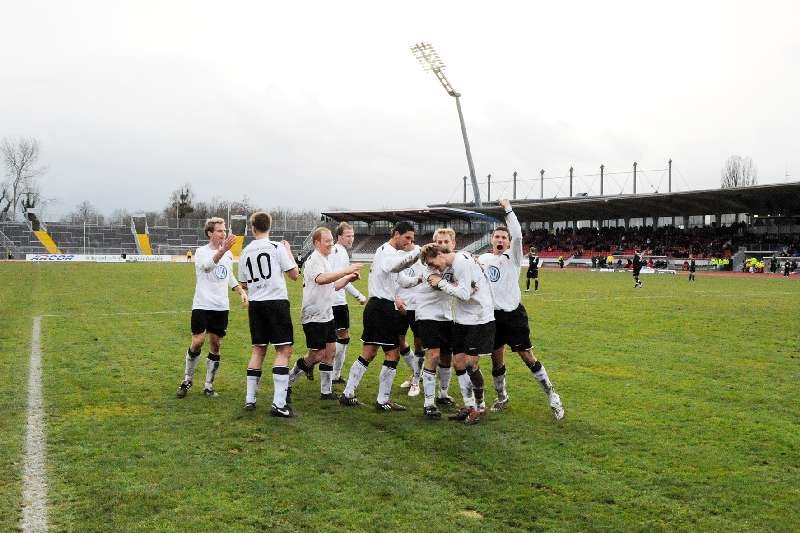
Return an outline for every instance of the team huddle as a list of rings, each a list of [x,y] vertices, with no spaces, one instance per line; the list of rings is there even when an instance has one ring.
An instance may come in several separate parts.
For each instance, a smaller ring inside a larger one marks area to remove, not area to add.
[[[245,409],[254,410],[268,344],[274,345],[272,416],[294,417],[291,402],[293,384],[302,375],[313,381],[315,365],[319,371],[320,399],[351,407],[361,405],[356,392],[372,361],[383,351],[375,408],[380,411],[406,411],[406,407],[392,401],[392,390],[401,357],[411,370],[411,379],[401,385],[412,397],[424,392],[423,416],[439,420],[443,415],[437,406],[455,406],[449,390],[453,367],[464,405],[448,418],[476,425],[487,410],[480,356],[490,356],[495,395],[490,411],[502,411],[509,403],[504,355],[506,345],[517,352],[542,388],[557,421],[565,416],[561,400],[540,361],[533,355],[527,313],[521,302],[519,276],[523,260],[522,229],[508,201],[501,199],[506,225],[495,228],[491,237],[491,251],[477,257],[456,249],[456,232],[449,227],[435,230],[431,244],[416,246],[414,225],[403,220],[394,225],[389,240],[377,249],[368,274],[368,299],[351,284],[359,278],[363,264],[350,263],[349,252],[355,235],[352,226],[343,222],[336,229],[336,243],[329,228],[319,227],[312,234],[314,250],[304,263],[301,320],[308,353],[290,365],[294,337],[286,280],[296,280],[301,275],[287,242],[270,241],[271,216],[261,211],[249,217],[254,239],[241,251],[237,281],[232,273],[234,235],[227,236],[223,219],[210,218],[204,227],[210,243],[195,252],[197,282],[191,319],[192,339],[185,357],[185,374],[176,395],[184,398],[192,384],[203,343],[208,335],[209,347],[204,395],[216,396],[213,384],[220,362],[220,346],[228,325],[228,288],[236,291],[248,309],[252,351],[246,374]],[[351,364],[346,380],[341,374],[349,340],[349,313],[345,293],[364,305],[361,355]],[[409,328],[414,336],[413,347],[405,341]],[[345,384],[341,395],[333,391],[334,384]]]

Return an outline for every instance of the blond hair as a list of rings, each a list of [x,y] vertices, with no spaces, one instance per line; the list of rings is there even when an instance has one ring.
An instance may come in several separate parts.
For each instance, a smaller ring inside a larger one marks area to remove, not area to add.
[[[320,226],[316,228],[315,229],[312,234],[312,240],[313,242],[317,242],[321,241],[322,236],[324,232],[326,232],[330,233],[330,229],[324,226]]]
[[[207,219],[205,223],[204,230],[206,237],[210,237],[209,232],[214,232],[216,224],[225,224],[224,218],[216,217],[212,217]]]

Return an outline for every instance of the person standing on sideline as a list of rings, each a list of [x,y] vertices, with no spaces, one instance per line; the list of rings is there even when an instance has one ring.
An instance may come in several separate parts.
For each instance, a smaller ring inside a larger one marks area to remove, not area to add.
[[[245,410],[256,409],[256,396],[262,373],[262,367],[269,343],[275,346],[275,357],[272,370],[274,387],[271,415],[278,417],[292,417],[293,413],[286,400],[289,377],[288,363],[291,355],[293,343],[293,328],[286,284],[284,275],[294,281],[299,277],[299,271],[287,241],[278,242],[270,240],[271,216],[265,212],[255,212],[250,217],[250,225],[254,238],[242,251],[239,263],[239,280],[246,285],[249,295],[248,315],[252,347],[252,351],[247,370]]]
[[[196,284],[192,307],[191,322],[192,340],[185,356],[185,369],[184,378],[176,393],[177,398],[184,398],[193,382],[193,377],[206,336],[210,338],[204,394],[210,397],[218,396],[212,385],[220,363],[220,347],[227,330],[229,310],[229,300],[227,292],[229,288],[237,292],[243,304],[247,306],[248,296],[233,276],[231,248],[235,240],[235,235],[226,235],[225,221],[221,218],[213,217],[206,221],[204,231],[209,240],[207,245],[197,248],[195,255],[195,264]],[[186,255],[191,258],[191,251]]]
[[[539,285],[539,258],[536,254],[536,249],[532,246],[529,251],[528,258],[529,264],[526,276],[526,292],[530,292],[530,280],[534,278],[534,291],[538,291]]]
[[[696,264],[695,260],[692,255],[691,257],[690,255],[689,272],[689,281],[696,281],[695,270],[696,272]]]
[[[346,293],[355,298],[363,306],[368,299],[351,283],[347,283],[343,290],[337,290],[334,297],[333,312],[336,331],[336,340],[335,355],[333,365],[333,384],[344,384],[345,380],[341,377],[341,373],[350,339],[349,330],[350,326],[349,309],[347,304]],[[341,222],[336,229],[337,238],[332,253],[327,257],[333,271],[345,269],[350,265],[350,255],[354,240],[354,228],[346,222]]]
[[[327,227],[317,227],[312,234],[312,240],[315,250],[306,260],[303,271],[303,292],[301,314],[301,320],[309,352],[305,358],[298,358],[289,375],[289,388],[293,384],[297,376],[302,373],[311,374],[314,364],[319,363],[320,377],[320,400],[338,400],[338,396],[332,391],[332,379],[336,334],[334,314],[332,309],[335,294],[351,282],[359,278],[358,270],[363,266],[358,262],[337,271],[333,271],[329,261],[334,247],[333,235]]]
[[[636,248],[633,259],[633,276],[635,283],[633,288],[641,288],[643,284],[640,278],[640,271],[644,265],[644,261],[639,248]]]

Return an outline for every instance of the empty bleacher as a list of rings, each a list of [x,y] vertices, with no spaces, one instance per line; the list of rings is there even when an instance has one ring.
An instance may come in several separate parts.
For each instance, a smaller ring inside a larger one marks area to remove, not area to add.
[[[0,231],[6,237],[3,239],[6,254],[11,253],[15,259],[24,259],[24,255],[30,253],[46,253],[48,252],[26,223],[22,222],[0,222]]]

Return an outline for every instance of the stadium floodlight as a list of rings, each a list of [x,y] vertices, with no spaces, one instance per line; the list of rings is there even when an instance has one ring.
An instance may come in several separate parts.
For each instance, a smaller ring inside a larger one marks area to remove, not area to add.
[[[471,178],[476,208],[482,205],[476,176],[460,102],[460,98],[461,94],[455,90],[446,77],[443,71],[445,66],[440,57],[430,43],[419,43],[411,47],[411,51],[422,66],[424,70],[433,72],[448,94],[455,99],[457,109]]]

